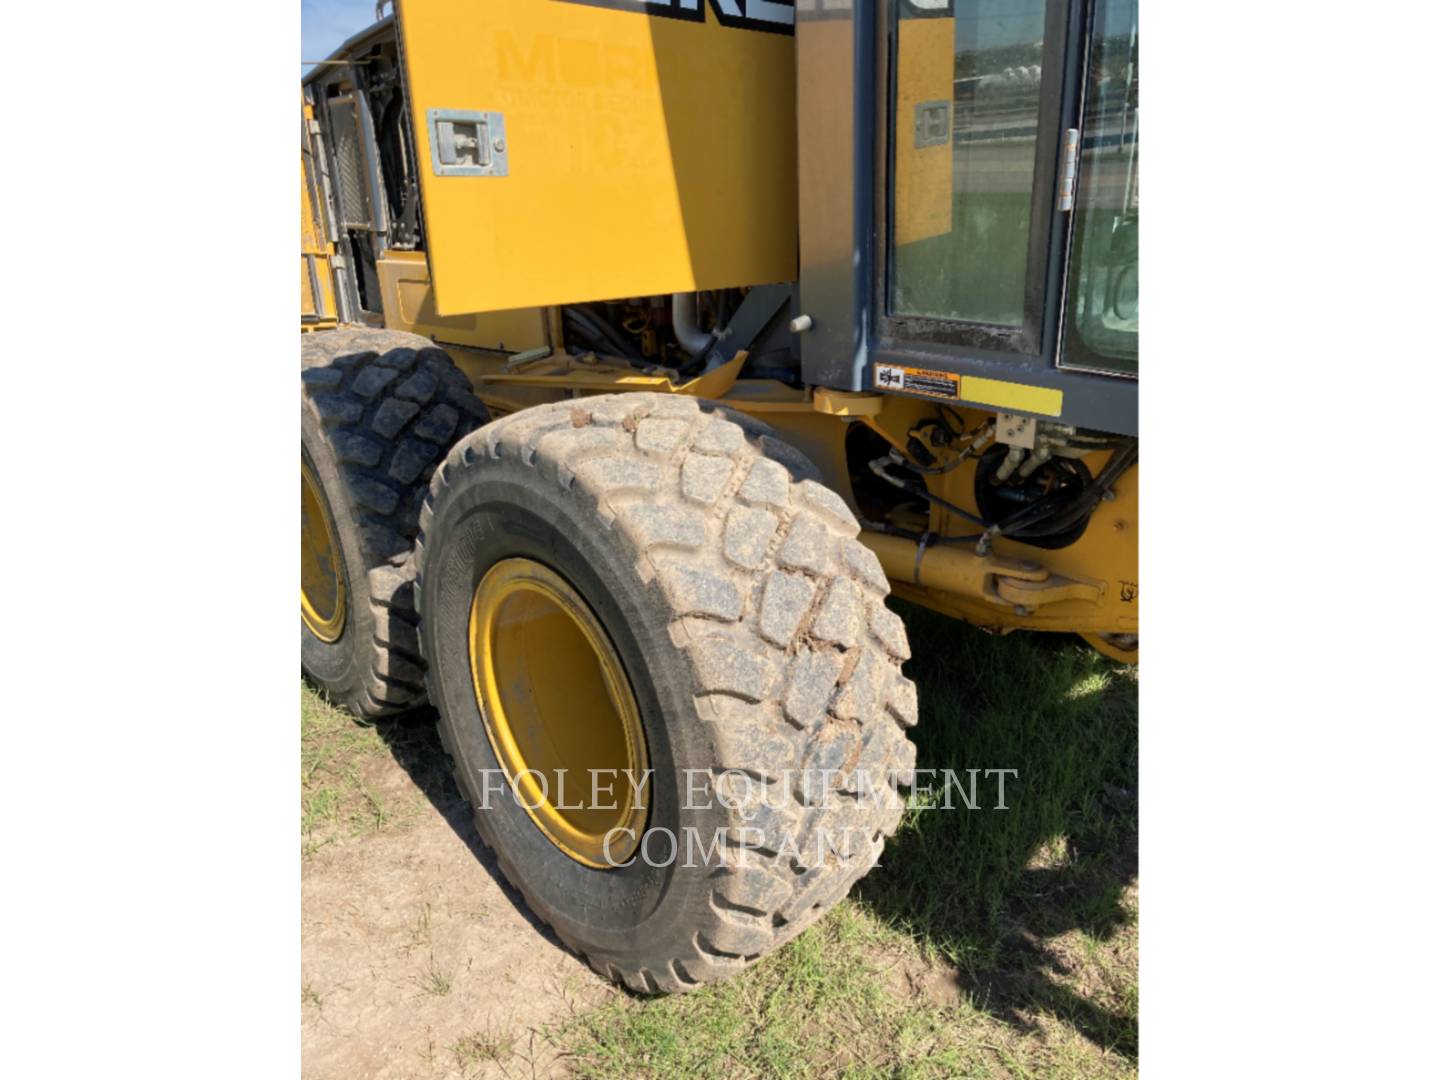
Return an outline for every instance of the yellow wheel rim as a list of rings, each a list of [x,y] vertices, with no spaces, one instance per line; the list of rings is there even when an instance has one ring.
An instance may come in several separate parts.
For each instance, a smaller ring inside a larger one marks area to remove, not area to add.
[[[640,844],[648,811],[648,754],[636,701],[616,650],[593,612],[571,585],[550,568],[527,558],[509,558],[498,563],[485,574],[474,594],[469,621],[470,662],[476,697],[490,743],[521,805],[545,836],[573,859],[589,867],[606,868],[628,861]]]
[[[301,593],[302,621],[316,637],[328,643],[338,640],[344,628],[346,602],[344,580],[335,530],[317,478],[302,459],[302,498]]]

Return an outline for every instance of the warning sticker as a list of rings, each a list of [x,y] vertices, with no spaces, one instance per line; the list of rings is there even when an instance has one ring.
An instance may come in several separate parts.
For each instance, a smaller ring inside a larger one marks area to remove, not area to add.
[[[874,380],[875,390],[896,390],[955,400],[959,398],[959,376],[927,369],[882,364],[876,366]]]
[[[1061,417],[1063,408],[1063,393],[1059,388],[1042,387],[970,375],[962,376],[941,371],[891,364],[876,364],[873,388],[878,391],[900,391],[949,400],[962,400],[969,404],[991,406],[999,410],[1037,414],[1042,416]]]

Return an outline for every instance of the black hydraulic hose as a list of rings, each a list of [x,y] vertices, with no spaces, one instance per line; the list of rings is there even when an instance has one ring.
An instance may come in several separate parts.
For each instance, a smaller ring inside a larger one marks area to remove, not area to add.
[[[643,360],[623,338],[609,325],[589,312],[577,307],[566,307],[564,310],[566,318],[572,320],[591,341],[591,345],[598,345],[603,351],[614,351],[619,355],[628,359],[638,361]]]
[[[586,323],[592,326],[601,339],[606,342],[621,355],[634,359],[640,359],[639,355],[628,341],[599,313],[587,308],[570,309]]]
[[[930,492],[921,485],[915,485],[901,478],[890,475],[884,467],[892,459],[880,458],[870,462],[871,471],[889,483],[909,493],[925,499],[974,524],[984,527],[988,525],[983,519]]]
[[[997,526],[1002,534],[1008,536],[1018,536],[1022,531],[1027,535],[1043,535],[1049,532],[1048,528],[1042,533],[1038,534],[1032,531],[1034,527],[1043,522],[1048,523],[1052,517],[1075,507],[1084,500],[1087,487],[1077,492],[1063,489],[1043,496],[1000,521]]]
[[[583,310],[585,315],[592,320],[607,337],[618,345],[622,345],[633,353],[636,347],[632,341],[624,335],[621,327],[617,327],[607,311],[603,310],[600,305],[586,305]]]
[[[1095,479],[1077,494],[1068,498],[1057,498],[1061,493],[1043,498],[1007,518],[995,527],[999,535],[1015,539],[1036,538],[1063,532],[1093,511],[1116,480],[1138,460],[1138,443],[1131,442],[1128,446],[1115,452]]]
[[[1138,442],[1132,440],[1113,453],[1099,474],[1078,493],[1062,491],[1045,496],[998,523],[988,522],[924,488],[889,473],[885,467],[894,459],[889,456],[870,462],[871,471],[889,483],[986,529],[983,536],[946,538],[933,536],[929,543],[984,541],[997,535],[1018,540],[1037,539],[1062,533],[1093,512],[1115,481],[1138,460]],[[919,541],[924,535],[866,522],[866,527]]]
[[[926,546],[933,546],[949,544],[974,543],[981,539],[981,534],[962,536],[946,536],[938,534],[905,529],[886,523],[872,521],[862,516],[858,519],[865,530],[889,535],[919,543],[924,542]]]
[[[577,344],[581,344],[595,351],[604,352],[610,351],[609,345],[592,326],[584,322],[567,312],[565,316],[565,327],[568,338],[574,338]]]

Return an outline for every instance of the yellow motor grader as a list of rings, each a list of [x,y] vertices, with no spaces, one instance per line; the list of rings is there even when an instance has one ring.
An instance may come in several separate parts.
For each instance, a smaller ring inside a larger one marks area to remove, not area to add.
[[[811,924],[872,866],[899,820],[915,763],[916,686],[901,672],[910,645],[887,594],[996,630],[1076,632],[1111,658],[1137,658],[1138,44],[1135,0],[405,0],[306,74],[302,86],[302,661],[310,679],[363,720],[430,703],[480,833],[531,907],[598,971],[640,992],[679,991],[738,970]]]

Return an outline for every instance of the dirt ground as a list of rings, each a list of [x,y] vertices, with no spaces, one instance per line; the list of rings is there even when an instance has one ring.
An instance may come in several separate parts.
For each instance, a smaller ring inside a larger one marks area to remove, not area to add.
[[[340,753],[341,796],[360,789],[362,816],[338,814],[312,835],[302,866],[302,1058],[304,1075],[312,1078],[544,1076],[566,1071],[541,1029],[619,993],[563,948],[503,880],[490,853],[483,847],[456,790],[430,765],[435,749],[410,732],[412,744],[390,742],[396,753]],[[375,828],[363,814],[378,807]],[[356,743],[374,733],[356,732]]]
[[[436,816],[399,834],[378,834],[331,847],[308,862],[303,879],[303,972],[306,986],[321,997],[319,1007],[309,1011],[301,1040],[307,1077],[376,1077],[516,1075],[513,1070],[485,1069],[487,1053],[521,1056],[528,1047],[513,1044],[515,1032],[537,1029],[613,992],[535,923],[499,879],[487,854],[478,856],[462,820]],[[551,1064],[543,1040],[533,1048],[545,1065]]]

